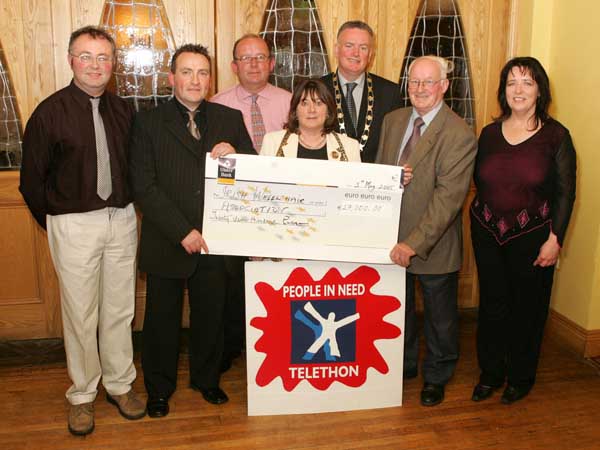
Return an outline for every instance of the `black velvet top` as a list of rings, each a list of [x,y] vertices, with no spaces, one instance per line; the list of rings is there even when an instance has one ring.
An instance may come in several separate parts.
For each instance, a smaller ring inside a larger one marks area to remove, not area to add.
[[[501,122],[494,122],[483,129],[480,138],[474,174],[477,195],[471,205],[471,215],[492,233],[500,245],[549,223],[561,246],[563,242],[575,199],[576,163],[576,156],[570,135],[567,129],[554,119],[548,119],[537,133],[515,146],[507,142],[502,133]]]
[[[320,149],[308,149],[301,145],[303,144],[298,143],[297,158],[314,159],[323,160],[328,160],[327,146],[325,143]]]

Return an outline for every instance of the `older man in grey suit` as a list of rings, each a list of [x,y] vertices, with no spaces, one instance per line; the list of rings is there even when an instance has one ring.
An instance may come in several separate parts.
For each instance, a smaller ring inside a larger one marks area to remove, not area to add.
[[[449,109],[442,100],[450,82],[445,75],[452,70],[447,60],[433,56],[425,56],[415,60],[409,68],[409,94],[412,106],[391,112],[384,118],[376,163],[396,165],[407,165],[413,168],[413,181],[406,187],[403,199],[398,242],[391,251],[390,256],[395,263],[407,268],[406,289],[406,309],[404,367],[404,378],[417,377],[418,337],[414,291],[415,277],[421,283],[424,299],[424,332],[427,349],[422,368],[424,385],[421,395],[421,403],[426,406],[438,405],[443,399],[445,386],[453,374],[458,358],[458,317],[457,306],[458,272],[462,258],[462,235],[461,208],[469,187],[476,151],[476,138],[466,123]]]

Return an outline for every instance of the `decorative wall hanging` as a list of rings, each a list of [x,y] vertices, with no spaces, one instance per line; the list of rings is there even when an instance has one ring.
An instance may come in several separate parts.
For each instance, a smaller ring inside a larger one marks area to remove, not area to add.
[[[0,43],[0,169],[18,169],[21,163],[22,147],[22,128],[16,99],[13,93],[4,52]]]
[[[275,67],[270,79],[271,83],[278,87],[292,91],[297,84],[304,79],[319,77],[329,73],[329,64],[323,36],[323,32],[317,8],[313,0],[271,0],[265,11],[261,35],[270,45],[275,59]]]
[[[399,82],[404,106],[411,106],[407,88],[408,74],[408,67],[413,60],[420,56],[431,54],[443,57],[453,62],[454,70],[448,76],[450,85],[445,95],[445,100],[449,107],[466,121],[471,127],[475,129],[474,102],[466,43],[460,14],[456,0],[421,0],[407,46],[403,63]]]
[[[114,82],[117,86],[111,86],[118,95],[131,101],[137,110],[149,109],[171,98],[171,88],[168,82],[169,64],[175,49],[174,39],[162,0],[105,0],[100,25],[114,37],[117,49]]]

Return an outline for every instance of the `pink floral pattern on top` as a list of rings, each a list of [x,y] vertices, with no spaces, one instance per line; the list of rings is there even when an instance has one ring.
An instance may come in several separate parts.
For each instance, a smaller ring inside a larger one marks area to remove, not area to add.
[[[523,228],[526,226],[530,219],[527,210],[523,209],[517,216],[517,220],[521,228]]]
[[[543,219],[545,219],[549,216],[550,210],[547,200],[541,206],[539,209],[540,214]]]

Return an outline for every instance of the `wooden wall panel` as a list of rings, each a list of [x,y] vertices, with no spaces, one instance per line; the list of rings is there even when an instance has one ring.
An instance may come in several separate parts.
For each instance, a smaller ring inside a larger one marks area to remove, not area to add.
[[[70,32],[80,26],[99,23],[104,0],[0,0],[0,38],[6,55],[24,125],[36,105],[46,97],[69,83],[72,76],[67,60],[67,45]],[[20,250],[28,255],[14,255],[16,247],[3,245],[0,249],[0,271],[5,270],[5,277],[17,276],[22,286],[15,284],[3,286],[0,275],[0,299],[15,298],[34,298],[33,302],[7,306],[0,303],[0,338],[54,337],[61,335],[60,302],[58,284],[49,253],[45,231],[40,228],[26,211],[18,190],[18,172],[0,172],[0,232],[11,234],[24,243]],[[213,90],[222,90],[235,84],[236,80],[230,69],[231,51],[234,41],[244,33],[260,31],[265,6],[272,0],[163,0],[176,43],[197,42],[207,46],[213,56]],[[407,41],[420,0],[316,0],[324,32],[324,37],[332,69],[336,66],[333,54],[337,28],[346,21],[356,19],[367,21],[376,33],[376,53],[371,68],[373,72],[394,81],[398,80]],[[463,20],[471,66],[476,107],[477,132],[497,111],[495,98],[499,72],[509,53],[509,23],[516,0],[458,0]],[[477,296],[475,267],[470,247],[469,230],[465,226],[465,258],[460,280],[460,305],[464,307],[477,306]],[[140,329],[143,318],[144,278],[140,275],[138,282],[135,328]],[[32,263],[36,270],[32,276]]]
[[[23,2],[23,25],[24,29],[23,38],[25,42],[25,65],[27,69],[28,97],[28,110],[31,111],[47,96],[46,92],[51,92],[54,88],[54,66],[52,46],[52,33],[50,7],[50,0],[40,1],[31,0]]]
[[[23,120],[30,116],[30,111],[28,105],[28,100],[29,96],[27,78],[27,68],[25,62],[25,51],[22,18],[22,2],[19,0],[0,0],[0,38],[10,72],[13,84],[14,92]],[[12,63],[14,62],[20,62],[20,64]]]
[[[0,223],[0,247],[2,251],[0,258],[0,285],[3,289],[0,293],[0,305],[27,303],[40,303],[36,263],[34,256],[35,238],[32,226],[25,227],[21,226],[28,222],[30,215],[26,207],[4,207],[0,213],[3,219]]]
[[[74,29],[73,24],[71,4],[71,0],[52,0],[52,32],[53,54],[55,73],[55,82],[52,91],[55,91],[67,85],[70,81],[72,77],[72,72],[67,62],[68,46],[70,31]]]

